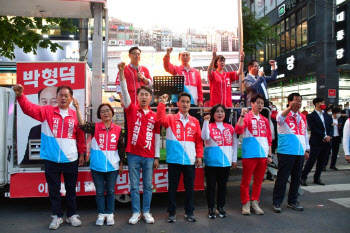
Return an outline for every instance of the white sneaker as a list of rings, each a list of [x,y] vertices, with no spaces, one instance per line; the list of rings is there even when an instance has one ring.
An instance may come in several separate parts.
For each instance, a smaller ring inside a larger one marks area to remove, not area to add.
[[[154,218],[153,218],[151,213],[147,212],[145,213],[143,213],[143,218],[145,219],[146,223],[150,224],[154,223]]]
[[[51,217],[53,218],[52,221],[49,226],[49,229],[53,229],[54,230],[59,228],[60,224],[64,223],[63,222],[63,219],[62,218],[57,216],[58,215],[52,215]]]
[[[252,202],[251,200],[251,207],[255,213],[255,214],[259,215],[263,215],[264,213],[264,211],[260,208],[257,200],[253,200]]]
[[[100,212],[96,221],[96,225],[101,226],[103,225],[106,217],[106,214],[102,214]]]
[[[112,214],[106,214],[107,218],[106,222],[107,220],[107,225],[110,226],[114,225],[115,223],[114,219],[114,215]]]
[[[66,222],[72,224],[70,225],[77,227],[75,226],[79,226],[82,225],[81,221],[77,218],[81,216],[77,215],[73,215],[70,217],[66,218]]]
[[[249,200],[245,205],[242,206],[242,214],[245,215],[250,215],[251,214],[250,211],[250,204],[251,204]]]
[[[135,224],[139,221],[141,217],[140,218],[141,214],[139,213],[133,213],[132,217],[129,219],[129,223],[131,224]]]

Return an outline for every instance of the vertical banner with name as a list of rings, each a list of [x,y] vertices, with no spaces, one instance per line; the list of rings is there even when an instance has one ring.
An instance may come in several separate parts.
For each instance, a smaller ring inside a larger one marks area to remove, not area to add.
[[[87,83],[85,79],[87,75],[90,71],[85,62],[41,62],[29,63],[17,63],[17,83],[22,85],[24,88],[24,92],[29,101],[42,106],[46,105],[57,106],[56,93],[58,87],[63,85],[70,86],[73,90],[73,96],[79,100],[82,113],[84,113],[85,100],[85,90]],[[17,144],[18,158],[17,156],[18,165],[27,164],[41,164],[44,162],[40,158],[40,156],[41,123],[38,121],[24,114],[19,105],[18,104],[17,113]],[[71,104],[71,107],[74,111],[75,109]]]
[[[348,36],[347,33],[346,26],[347,16],[346,12],[347,8],[346,9],[347,4],[345,4],[341,6],[337,6],[336,15],[336,21],[335,25],[336,35],[336,65],[339,66],[345,64],[346,64],[346,55],[347,57],[346,50],[347,45],[346,41]]]

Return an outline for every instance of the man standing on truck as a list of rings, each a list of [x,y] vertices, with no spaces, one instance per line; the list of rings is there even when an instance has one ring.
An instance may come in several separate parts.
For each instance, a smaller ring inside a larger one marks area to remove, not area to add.
[[[76,214],[76,186],[78,174],[78,165],[83,165],[85,161],[84,154],[86,150],[84,133],[78,126],[77,116],[75,111],[69,108],[69,106],[73,99],[73,90],[68,86],[61,86],[57,88],[56,97],[58,106],[54,107],[50,105],[40,106],[32,103],[28,100],[23,92],[24,89],[22,85],[18,84],[12,88],[16,94],[18,103],[25,114],[41,122],[42,122],[41,133],[41,140],[40,157],[45,161],[45,175],[49,190],[49,197],[52,207],[52,221],[49,226],[49,229],[57,229],[63,221],[63,212],[61,208],[61,174],[63,173],[66,194],[67,212],[66,222],[74,226],[80,226],[82,222],[78,219],[79,215]]]
[[[166,130],[166,161],[168,164],[168,211],[169,215],[167,219],[168,222],[176,222],[176,195],[181,174],[183,172],[183,180],[185,188],[185,214],[184,216],[188,221],[193,222],[197,220],[193,213],[194,209],[193,194],[194,196],[195,165],[200,166],[202,165],[203,152],[203,142],[201,138],[201,129],[198,120],[189,114],[191,103],[191,97],[189,93],[183,92],[178,95],[177,107],[178,105],[180,111],[176,114],[170,114],[166,115],[165,108],[166,98],[162,97],[157,109],[157,120]]]
[[[168,48],[166,54],[163,59],[164,69],[169,73],[173,75],[184,75],[184,92],[188,93],[191,97],[191,107],[203,107],[203,93],[202,88],[201,77],[199,71],[192,67],[191,68],[189,63],[191,59],[189,52],[185,51],[179,53],[179,59],[181,62],[181,66],[177,66],[170,63],[170,55],[174,48]],[[189,114],[199,120],[200,116],[196,109],[189,110]],[[175,106],[178,101],[178,95],[173,94],[171,98],[171,103]]]

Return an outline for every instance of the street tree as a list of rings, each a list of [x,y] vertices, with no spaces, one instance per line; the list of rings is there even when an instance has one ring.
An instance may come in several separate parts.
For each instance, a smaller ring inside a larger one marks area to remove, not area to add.
[[[276,26],[269,24],[269,18],[265,16],[258,19],[256,17],[255,12],[251,12],[249,8],[246,5],[244,0],[242,6],[243,33],[243,41],[244,51],[247,56],[250,56],[256,53],[257,48],[262,47],[266,43],[273,39],[277,38]]]
[[[63,18],[54,18],[20,17],[0,16],[0,55],[10,59],[14,59],[15,57],[14,51],[16,46],[22,49],[26,54],[31,52],[36,55],[38,47],[45,48],[49,48],[51,52],[55,52],[59,49],[63,49],[63,47],[58,44],[53,42],[48,38],[43,38],[42,34],[49,34],[49,30],[55,27],[60,27],[61,31],[67,31],[72,33],[77,31],[77,27],[73,25],[72,20]],[[40,34],[32,29],[37,29],[42,33]]]

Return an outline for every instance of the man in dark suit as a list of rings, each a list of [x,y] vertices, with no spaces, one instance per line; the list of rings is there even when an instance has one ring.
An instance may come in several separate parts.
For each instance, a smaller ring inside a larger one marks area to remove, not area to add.
[[[270,60],[269,62],[271,66],[272,71],[271,72],[271,76],[265,76],[265,74],[263,71],[259,71],[260,66],[256,60],[252,60],[247,63],[248,68],[248,72],[247,76],[243,79],[243,83],[246,90],[248,94],[247,97],[247,105],[250,106],[250,100],[253,95],[257,93],[264,95],[265,99],[264,107],[269,107],[269,98],[267,90],[267,83],[276,80],[278,72],[277,73],[276,67],[276,63],[274,60]]]
[[[331,145],[332,153],[331,160],[330,169],[337,170],[338,170],[335,165],[337,160],[339,149],[343,134],[343,119],[341,116],[341,112],[340,108],[336,107],[332,109],[332,120],[333,132],[333,136],[331,141]],[[329,158],[329,156],[328,156],[325,164],[325,168],[327,166]]]
[[[310,141],[309,139],[310,149],[310,154],[309,158],[306,163],[302,172],[300,185],[307,186],[306,180],[309,173],[317,160],[315,175],[314,173],[314,184],[325,185],[320,178],[322,170],[328,155],[331,147],[330,143],[333,136],[333,130],[332,121],[331,117],[327,114],[322,112],[326,107],[323,99],[318,97],[313,100],[313,104],[315,105],[315,109],[312,113],[307,116],[307,122],[311,132]]]

